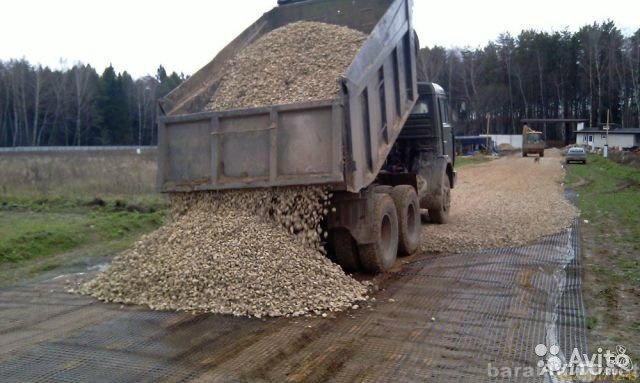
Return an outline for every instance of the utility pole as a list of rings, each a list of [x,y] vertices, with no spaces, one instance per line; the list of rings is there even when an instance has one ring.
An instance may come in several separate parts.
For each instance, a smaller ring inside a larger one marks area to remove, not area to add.
[[[486,115],[487,123],[486,134],[489,135],[490,133],[490,120],[491,116],[490,113],[487,113]]]
[[[608,139],[609,129],[610,115],[610,111],[608,108],[607,113],[607,121],[605,129],[606,133],[605,134],[605,141],[604,148],[603,152],[604,158],[608,158]]]

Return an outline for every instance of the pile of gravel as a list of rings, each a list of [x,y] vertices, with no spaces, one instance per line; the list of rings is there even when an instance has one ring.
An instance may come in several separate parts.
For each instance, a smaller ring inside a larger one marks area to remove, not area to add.
[[[173,220],[155,232],[142,238],[134,247],[118,255],[107,270],[93,279],[78,286],[72,291],[93,296],[103,301],[145,305],[153,309],[183,310],[253,316],[277,316],[336,311],[351,307],[354,302],[366,299],[367,287],[343,273],[340,267],[325,257],[321,241],[327,235],[319,225],[328,212],[330,196],[322,187],[292,187],[243,191],[177,194],[172,196]],[[315,22],[297,22],[272,31],[242,51],[229,62],[218,89],[208,106],[207,110],[221,110],[317,100],[331,98],[339,93],[339,81],[365,40],[366,34],[344,27]]]
[[[328,99],[336,96],[340,91],[339,80],[351,63],[367,37],[361,32],[346,27],[318,22],[303,21],[286,25],[270,32],[243,50],[229,61],[219,87],[206,108],[208,110],[227,110]]]
[[[107,270],[71,291],[93,296],[103,301],[142,305],[161,310],[180,310],[229,314],[240,316],[295,316],[326,311],[338,311],[351,307],[355,302],[366,300],[367,287],[346,275],[339,266],[327,259],[320,247],[320,239],[324,234],[319,224],[328,208],[329,195],[320,187],[292,187],[281,189],[181,194],[173,195],[174,218],[171,222],[137,242],[134,247],[118,255]]]

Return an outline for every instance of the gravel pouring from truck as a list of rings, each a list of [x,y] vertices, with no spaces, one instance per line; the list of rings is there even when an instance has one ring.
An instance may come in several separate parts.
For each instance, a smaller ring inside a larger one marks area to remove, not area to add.
[[[451,126],[441,117],[447,115],[444,94],[438,86],[423,84],[424,94],[419,92],[416,74],[416,39],[411,20],[412,0],[311,0],[278,7],[269,11],[226,47],[206,66],[160,102],[159,133],[159,184],[162,192],[179,192],[321,184],[332,188],[335,211],[328,216],[329,246],[340,264],[347,269],[363,268],[374,272],[388,269],[394,263],[397,253],[411,253],[419,247],[420,227],[420,208],[427,209],[435,222],[445,222],[449,206],[449,191],[454,182]],[[340,81],[340,94],[334,99],[227,111],[201,112],[218,87],[224,62],[265,34],[281,26],[301,20],[312,20],[346,26],[367,34],[368,38]],[[411,114],[416,102],[429,113]]]

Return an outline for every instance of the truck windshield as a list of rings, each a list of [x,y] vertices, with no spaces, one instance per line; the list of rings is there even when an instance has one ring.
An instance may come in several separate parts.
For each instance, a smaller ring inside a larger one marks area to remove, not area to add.
[[[541,142],[541,136],[538,134],[529,134],[528,137],[528,142],[531,143],[536,143]]]
[[[431,107],[428,95],[421,95],[415,105],[412,111],[412,114],[430,114],[431,112]]]

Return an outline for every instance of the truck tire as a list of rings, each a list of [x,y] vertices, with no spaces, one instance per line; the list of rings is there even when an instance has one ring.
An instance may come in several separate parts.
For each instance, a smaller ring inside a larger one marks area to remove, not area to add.
[[[420,244],[421,228],[420,208],[417,194],[414,188],[409,185],[400,185],[393,188],[390,195],[394,202],[396,209],[398,219],[399,237],[398,254],[402,256],[414,253],[418,248]]]
[[[374,204],[372,217],[373,221],[372,229],[376,242],[371,244],[359,245],[359,255],[360,263],[366,271],[374,273],[385,271],[391,268],[394,264],[397,257],[398,245],[398,221],[396,209],[392,198],[387,194],[374,194]]]
[[[443,224],[447,222],[449,218],[449,213],[451,201],[450,193],[450,183],[448,175],[447,176],[446,171],[443,176],[442,187],[442,197],[443,199],[441,207],[437,209],[429,209],[429,215],[432,223]]]
[[[358,258],[358,249],[349,231],[345,229],[337,229],[331,232],[331,242],[334,252],[334,260],[346,271],[358,271],[361,267]]]
[[[542,151],[539,153],[539,157],[542,157],[540,158],[544,157],[544,151]]]
[[[527,152],[524,152],[523,150],[522,157],[527,157]]]

